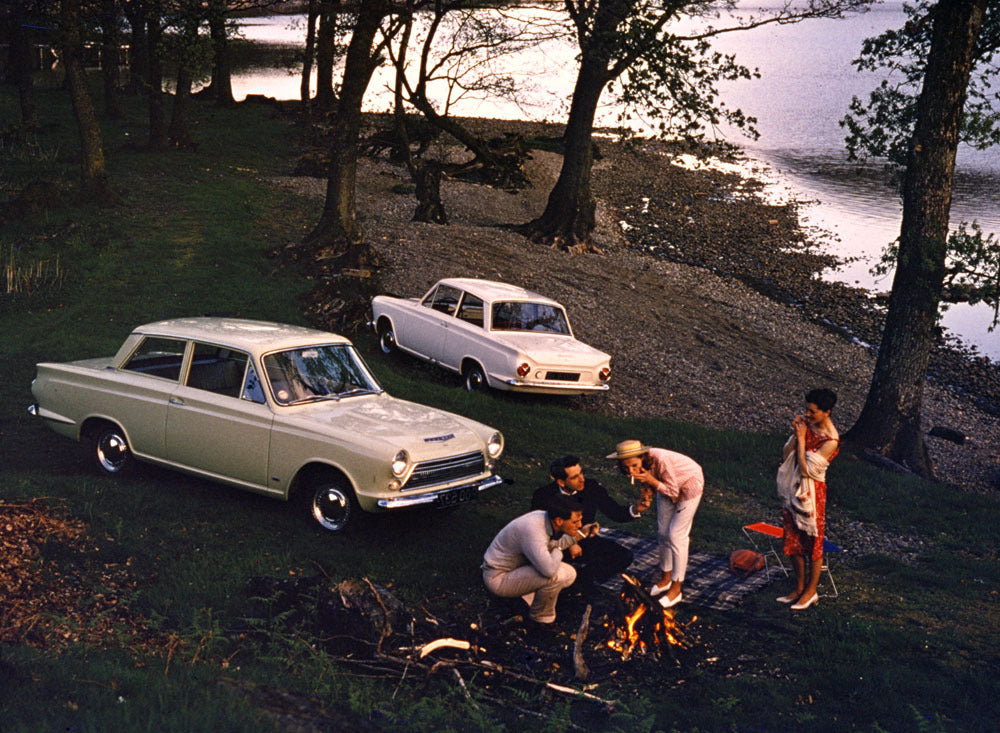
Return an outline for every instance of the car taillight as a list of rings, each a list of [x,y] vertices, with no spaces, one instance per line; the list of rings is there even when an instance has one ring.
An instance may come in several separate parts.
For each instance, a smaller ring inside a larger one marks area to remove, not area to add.
[[[522,378],[528,375],[530,370],[530,366],[527,362],[520,364],[517,368],[517,375]]]
[[[611,371],[609,367],[606,367],[601,369],[598,376],[600,380],[606,382],[610,380]]]

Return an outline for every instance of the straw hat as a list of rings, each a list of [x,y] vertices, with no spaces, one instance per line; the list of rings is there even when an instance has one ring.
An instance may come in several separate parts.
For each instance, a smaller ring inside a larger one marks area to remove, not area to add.
[[[615,452],[605,456],[609,459],[622,460],[633,457],[643,455],[649,451],[649,447],[645,446],[639,440],[626,440],[617,444]]]

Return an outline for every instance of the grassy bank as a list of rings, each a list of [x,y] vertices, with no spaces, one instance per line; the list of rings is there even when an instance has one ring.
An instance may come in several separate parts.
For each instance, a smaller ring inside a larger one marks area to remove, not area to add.
[[[135,323],[207,312],[303,323],[296,299],[310,284],[265,256],[268,249],[299,238],[317,217],[316,204],[269,186],[266,179],[293,169],[295,128],[263,105],[224,110],[199,102],[193,108],[199,152],[145,152],[142,108],[137,103],[127,122],[105,126],[109,173],[125,204],[105,211],[67,204],[7,223],[0,237],[0,259],[27,278],[28,286],[2,297],[0,354],[0,497],[10,505],[41,496],[63,513],[87,521],[92,547],[82,556],[51,538],[35,560],[43,574],[57,570],[93,578],[92,601],[113,591],[99,582],[105,569],[127,567],[136,580],[122,600],[144,630],[123,623],[118,632],[85,642],[42,641],[37,633],[0,647],[0,726],[4,730],[283,730],[261,690],[276,691],[312,711],[317,729],[492,730],[563,730],[572,725],[619,730],[993,730],[1000,705],[995,671],[1000,663],[996,501],[889,474],[844,457],[830,471],[830,521],[865,521],[888,535],[917,536],[924,545],[912,564],[879,553],[853,557],[836,571],[842,595],[796,617],[772,601],[785,587],[771,586],[730,613],[680,607],[688,620],[697,611],[699,646],[684,657],[685,666],[606,678],[591,692],[621,702],[615,715],[599,716],[588,706],[553,698],[547,720],[520,718],[513,708],[469,701],[450,678],[368,678],[330,659],[298,619],[253,617],[252,576],[367,578],[390,589],[409,606],[444,615],[456,599],[487,605],[475,568],[495,531],[524,508],[552,457],[572,450],[611,488],[626,488],[601,457],[624,436],[686,452],[703,464],[709,482],[691,539],[696,550],[724,553],[746,545],[739,528],[776,503],[772,479],[783,436],[717,431],[662,420],[620,419],[570,411],[557,401],[466,394],[448,377],[407,359],[385,360],[367,334],[356,341],[389,392],[473,417],[503,430],[509,447],[500,472],[515,482],[449,514],[423,513],[373,519],[352,537],[329,536],[315,529],[284,504],[148,467],[122,483],[97,477],[81,450],[26,415],[35,362],[110,355]],[[42,130],[26,143],[6,142],[0,152],[5,199],[33,179],[58,182],[70,203],[78,144],[64,93],[40,91]],[[0,90],[0,130],[16,119],[15,97]],[[510,690],[513,702],[545,695],[535,688]],[[473,701],[482,692],[481,679],[467,680]],[[629,527],[650,534],[652,519]],[[38,629],[57,620],[40,615]]]

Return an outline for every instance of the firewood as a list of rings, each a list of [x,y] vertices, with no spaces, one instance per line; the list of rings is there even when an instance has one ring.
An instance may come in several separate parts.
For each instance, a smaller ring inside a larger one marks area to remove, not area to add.
[[[592,606],[588,604],[585,610],[579,626],[574,644],[573,655],[575,678],[582,681],[588,679],[590,672],[583,655],[583,646],[589,630],[589,625]]]

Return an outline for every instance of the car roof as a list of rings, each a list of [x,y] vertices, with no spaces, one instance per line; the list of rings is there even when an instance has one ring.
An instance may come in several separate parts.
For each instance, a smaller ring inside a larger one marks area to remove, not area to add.
[[[486,301],[507,300],[522,300],[546,303],[561,306],[557,301],[521,287],[506,283],[482,279],[468,278],[448,278],[438,281],[442,284],[450,285],[468,292]]]
[[[246,350],[260,352],[306,345],[350,343],[349,339],[333,333],[305,327],[265,321],[222,317],[191,317],[164,320],[138,326],[133,332],[148,335],[157,335],[211,342]]]

